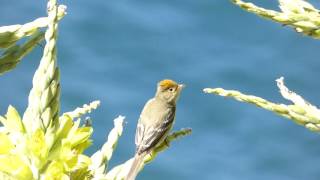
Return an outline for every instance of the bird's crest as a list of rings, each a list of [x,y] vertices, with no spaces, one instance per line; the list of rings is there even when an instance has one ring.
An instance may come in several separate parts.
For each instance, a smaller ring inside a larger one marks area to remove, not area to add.
[[[168,79],[166,79],[161,81],[157,84],[160,86],[164,89],[167,89],[173,87],[177,87],[178,85],[175,81]]]

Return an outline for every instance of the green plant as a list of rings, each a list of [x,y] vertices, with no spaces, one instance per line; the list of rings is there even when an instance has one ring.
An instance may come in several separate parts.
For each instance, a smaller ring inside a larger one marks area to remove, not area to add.
[[[273,103],[262,98],[256,96],[243,94],[241,92],[233,90],[225,90],[221,88],[208,88],[204,89],[204,93],[210,93],[220,95],[220,96],[231,97],[239,101],[244,102],[250,103],[267,110],[272,111],[277,114],[281,116],[292,120],[298,124],[304,126],[310,130],[316,132],[320,132],[320,110],[306,101],[299,95],[291,91],[285,86],[283,81],[283,77],[277,80],[277,84],[280,90],[281,95],[286,99],[294,103],[289,105]]]
[[[320,11],[308,2],[304,0],[279,0],[279,6],[281,11],[277,11],[265,9],[266,8],[259,7],[251,3],[244,2],[240,0],[232,0],[232,2],[240,7],[245,10],[267,19],[280,23],[286,26],[290,26],[298,32],[316,39],[320,39]]]
[[[28,106],[22,118],[13,106],[9,106],[8,110],[5,116],[0,116],[0,121],[2,125],[0,128],[0,179],[15,179],[24,180],[39,179],[43,180],[66,179],[97,179],[101,180],[106,179],[123,179],[128,171],[132,161],[131,159],[124,163],[109,170],[106,168],[123,130],[124,117],[120,116],[114,120],[114,127],[109,134],[106,143],[95,153],[90,157],[83,153],[85,149],[91,145],[90,137],[94,131],[90,124],[82,121],[81,116],[90,112],[98,107],[100,102],[96,101],[70,112],[66,112],[60,116],[60,87],[59,70],[57,66],[56,45],[57,40],[58,22],[64,17],[66,8],[64,5],[57,5],[56,0],[48,0],[48,17],[39,18],[29,23],[22,25],[16,25],[0,27],[0,48],[4,49],[0,57],[0,74],[8,72],[16,67],[23,57],[28,54],[44,37],[46,42],[40,64],[35,73],[33,79],[33,86],[29,95]],[[168,148],[170,142],[180,137],[191,133],[191,129],[184,129],[173,133],[167,137],[166,143],[160,144],[145,160],[145,164],[154,159],[158,153]],[[18,41],[23,38],[29,38],[24,44],[20,45]],[[41,28],[46,28],[45,33],[41,32]]]
[[[220,88],[205,88],[204,92],[233,98],[238,101],[250,103],[267,110],[272,111],[280,116],[288,118],[312,131],[320,132],[320,110],[303,99],[302,97],[291,91],[284,85],[283,78],[283,77],[277,79],[277,84],[280,90],[281,95],[286,99],[294,103],[289,105],[281,104],[276,104],[259,97],[251,95],[247,95],[235,90],[227,90]],[[281,12],[265,9],[257,6],[252,3],[244,2],[240,0],[232,0],[232,2],[247,11],[267,19],[286,25],[290,26],[298,32],[316,39],[320,39],[320,11],[304,0],[279,0],[279,5]]]

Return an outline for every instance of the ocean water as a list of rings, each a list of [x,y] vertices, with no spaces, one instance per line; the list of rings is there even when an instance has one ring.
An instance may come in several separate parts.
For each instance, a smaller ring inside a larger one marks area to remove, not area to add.
[[[320,105],[320,82],[319,41],[298,34],[291,29],[250,14],[235,6],[229,1],[214,0],[190,1],[163,0],[121,1],[78,0],[61,2],[68,6],[68,13],[59,25],[58,61],[61,72],[62,96],[61,94],[62,112],[68,111],[98,98],[102,104],[98,109],[90,114],[95,131],[93,137],[94,144],[86,153],[91,154],[100,148],[113,124],[113,119],[119,115],[125,115],[127,123],[110,166],[122,163],[133,155],[135,126],[141,110],[145,102],[154,95],[156,83],[161,79],[170,78],[187,85],[178,104],[176,121],[174,129],[189,127],[193,128],[193,134],[172,143],[171,147],[160,155],[140,173],[138,179],[145,180],[181,179],[222,180],[315,180],[320,178],[320,169],[317,165],[320,160],[320,136],[288,120],[256,107],[229,99],[203,93],[202,89],[208,87],[220,87],[239,90],[245,93],[252,94],[280,103],[289,103],[283,99],[279,93],[274,80],[284,75],[288,87],[300,94],[315,105]],[[15,70],[0,77],[0,113],[4,114],[9,104],[15,105],[22,114],[26,107],[33,74],[39,63],[42,47],[37,47]],[[46,1],[17,1],[1,0],[0,13],[0,25],[21,24],[45,15]],[[277,8],[277,1],[255,1],[266,8]]]

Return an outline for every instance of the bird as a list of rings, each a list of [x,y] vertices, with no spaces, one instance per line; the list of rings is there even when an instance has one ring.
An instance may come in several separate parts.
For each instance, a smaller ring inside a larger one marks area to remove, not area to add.
[[[176,109],[176,105],[180,94],[185,85],[181,84],[169,79],[164,79],[157,83],[157,87],[156,92],[154,97],[147,101],[140,115],[137,126],[136,130],[135,139],[136,149],[133,162],[125,180],[135,180],[135,179],[142,164],[145,156],[149,154],[155,147],[163,142],[166,138],[172,128],[175,119]]]

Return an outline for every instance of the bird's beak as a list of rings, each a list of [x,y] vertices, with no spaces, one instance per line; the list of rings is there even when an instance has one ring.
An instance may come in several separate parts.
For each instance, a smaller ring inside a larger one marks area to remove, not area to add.
[[[181,90],[187,86],[184,84],[179,84],[179,89]]]

